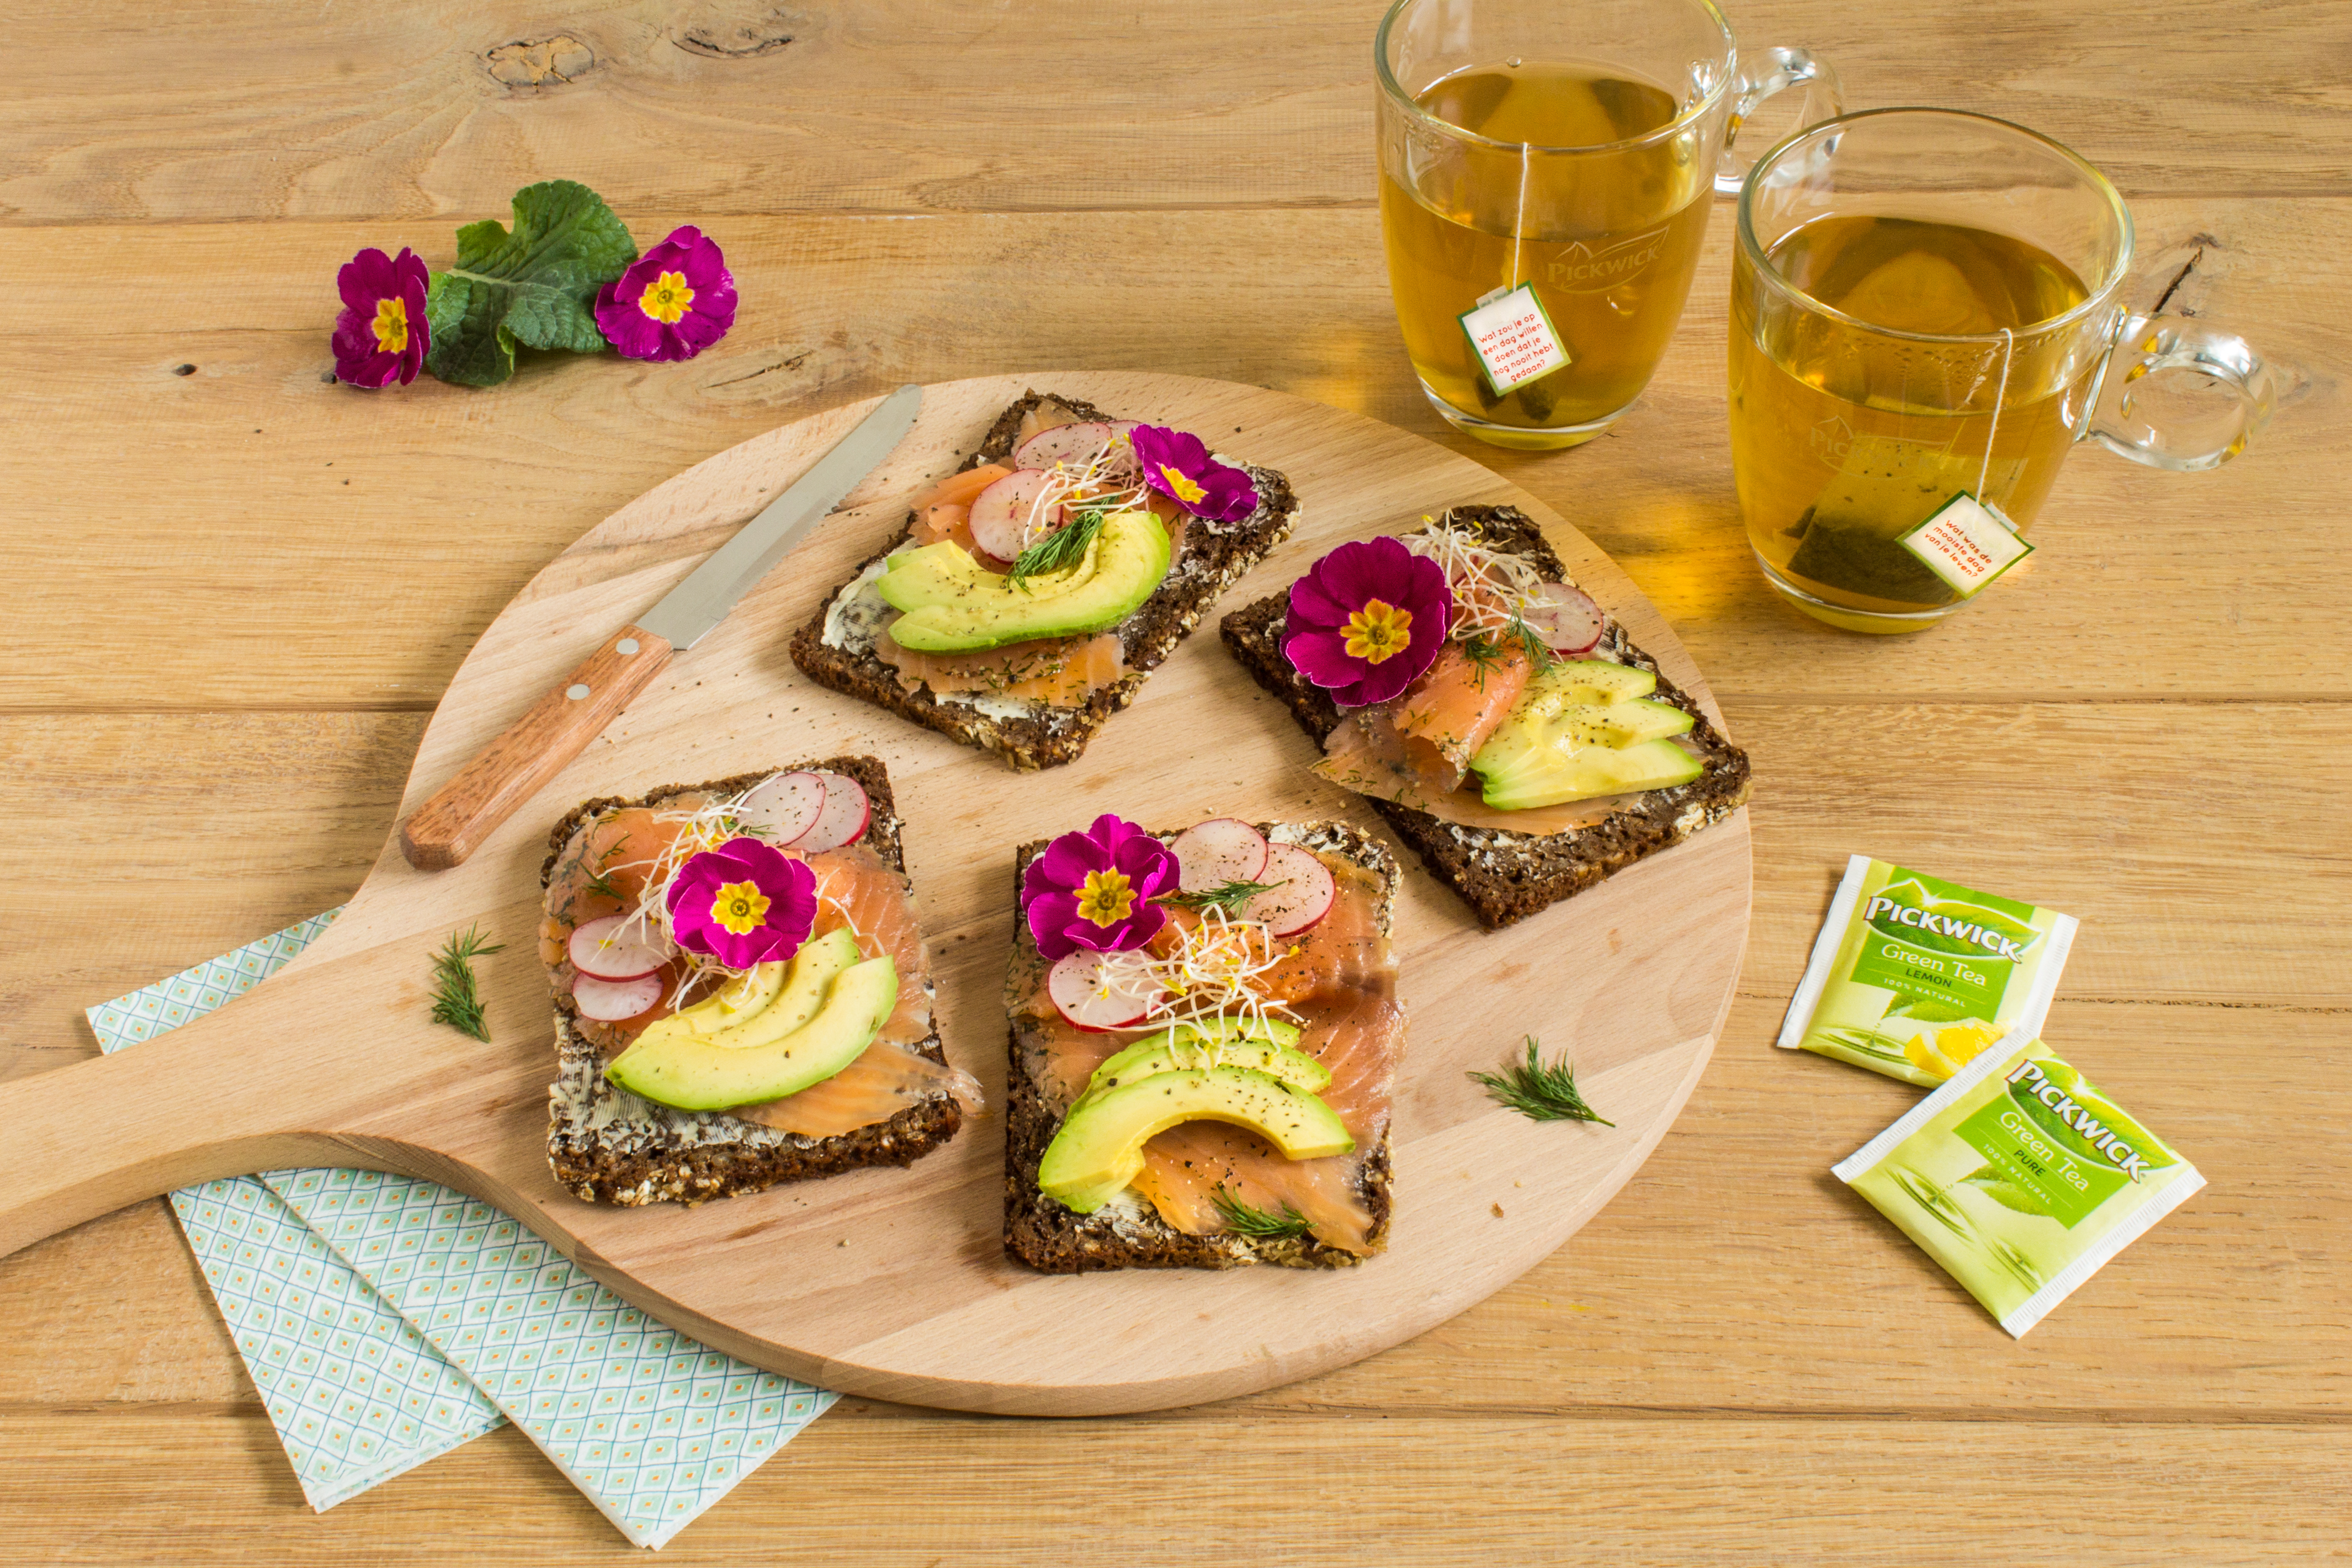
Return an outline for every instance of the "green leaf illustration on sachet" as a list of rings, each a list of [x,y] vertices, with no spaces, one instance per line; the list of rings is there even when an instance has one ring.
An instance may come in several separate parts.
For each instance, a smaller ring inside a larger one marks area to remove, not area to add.
[[[513,230],[491,219],[460,227],[457,266],[433,276],[426,303],[432,342],[426,368],[443,381],[477,386],[500,383],[513,374],[516,345],[582,352],[603,352],[608,345],[593,317],[597,290],[620,277],[639,253],[625,226],[598,194],[576,182],[558,180],[526,187],[513,197]]]
[[[1999,1171],[1989,1166],[1959,1179],[2003,1207],[2018,1213],[2049,1218],[2049,1210],[2033,1194],[2011,1181]]]

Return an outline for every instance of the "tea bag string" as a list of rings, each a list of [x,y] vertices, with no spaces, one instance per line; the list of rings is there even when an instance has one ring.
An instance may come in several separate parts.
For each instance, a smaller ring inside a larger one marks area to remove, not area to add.
[[[2005,402],[2006,389],[2013,360],[2014,340],[2012,329],[2004,325],[2000,329],[2004,341],[2004,358],[2000,380],[1997,389],[1995,408],[1989,428],[1984,455],[1976,492],[1976,498],[1980,505],[1989,505],[1985,493],[2000,414]]]
[[[1517,209],[1514,223],[1510,287],[1516,289],[1521,283],[1520,262],[1530,176],[1531,145],[1522,141],[1520,145],[1521,175],[1517,193]]]

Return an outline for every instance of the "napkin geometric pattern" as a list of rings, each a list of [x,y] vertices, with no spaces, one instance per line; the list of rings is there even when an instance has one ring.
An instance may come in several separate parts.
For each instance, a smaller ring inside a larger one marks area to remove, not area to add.
[[[173,1192],[171,1204],[310,1505],[321,1511],[504,1423],[496,1406],[347,1266],[262,1181],[241,1176]],[[110,1053],[177,1027],[246,991],[313,941],[339,912],[331,911],[87,1012],[102,1050]]]
[[[288,1170],[207,1184],[173,1195],[173,1206],[313,1508],[324,1509],[511,1418],[634,1543],[658,1548],[835,1401],[837,1395],[742,1364],[659,1325],[586,1277],[512,1218],[431,1181],[348,1170]],[[333,910],[88,1013],[108,1052],[175,1028],[252,988],[317,937],[340,911]]]
[[[584,1274],[529,1229],[492,1207],[427,1180],[356,1170],[265,1172],[263,1179],[445,1356],[466,1373],[634,1542],[657,1548],[834,1403],[837,1396],[719,1354],[653,1321]]]

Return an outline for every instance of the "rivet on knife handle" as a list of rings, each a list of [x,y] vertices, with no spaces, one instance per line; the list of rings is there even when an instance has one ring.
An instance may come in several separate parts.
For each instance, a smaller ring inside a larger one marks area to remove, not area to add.
[[[411,816],[401,831],[404,853],[420,870],[444,870],[462,862],[520,805],[565,767],[669,665],[673,651],[669,642],[632,625],[622,629],[553,687]]]

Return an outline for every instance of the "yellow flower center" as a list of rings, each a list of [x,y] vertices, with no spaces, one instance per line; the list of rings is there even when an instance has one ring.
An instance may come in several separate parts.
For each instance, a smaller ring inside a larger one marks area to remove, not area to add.
[[[1376,665],[1404,651],[1410,643],[1411,612],[1376,598],[1369,600],[1347,621],[1345,652]]]
[[[676,324],[688,310],[695,295],[681,273],[663,272],[644,291],[639,299],[640,309],[650,318],[669,324]]]
[[[1189,506],[1200,502],[1206,494],[1205,488],[1171,465],[1161,464],[1160,470],[1176,498]]]
[[[409,333],[404,300],[396,296],[381,298],[372,329],[382,351],[398,353],[404,350]]]
[[[744,936],[764,924],[772,901],[751,881],[722,884],[716,893],[712,911],[712,918],[730,934]]]
[[[1131,881],[1121,872],[1111,869],[1089,873],[1081,890],[1077,907],[1080,915],[1097,926],[1109,927],[1127,918],[1134,908],[1134,894]]]

